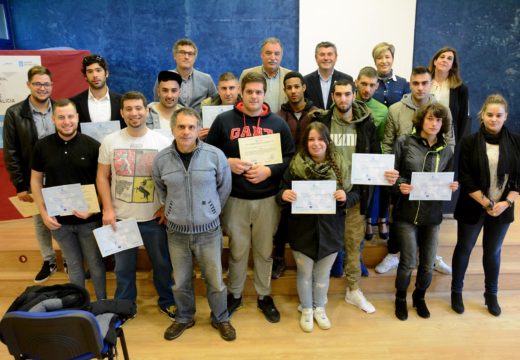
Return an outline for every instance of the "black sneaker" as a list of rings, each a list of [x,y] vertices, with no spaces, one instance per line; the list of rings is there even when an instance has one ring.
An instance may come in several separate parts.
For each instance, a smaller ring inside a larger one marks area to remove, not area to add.
[[[177,338],[182,335],[182,334],[185,330],[194,326],[196,321],[192,320],[190,322],[186,323],[181,323],[174,321],[172,325],[169,326],[166,330],[164,334],[164,338],[167,340],[173,340]]]
[[[264,296],[263,299],[258,298],[257,303],[258,308],[260,309],[268,321],[272,323],[276,323],[280,321],[280,314],[278,310],[276,308],[273,300],[272,297],[268,296]]]
[[[211,323],[212,327],[218,330],[222,339],[226,341],[232,341],[236,339],[236,332],[234,328],[229,321],[225,321],[218,323],[211,321]]]
[[[170,319],[170,320],[174,321],[175,317],[176,309],[176,305],[172,305],[168,307],[159,307],[160,312],[161,312],[167,315]]]
[[[44,261],[41,269],[34,279],[35,284],[36,283],[40,283],[44,282],[49,279],[49,278],[57,269],[57,267],[55,263],[51,263],[48,261]]]
[[[284,270],[286,269],[286,265],[284,259],[285,258],[273,258],[272,272],[271,277],[272,279],[276,279],[280,278],[283,274]]]
[[[241,308],[242,306],[242,297],[241,297],[237,299],[234,298],[233,294],[229,293],[227,296],[227,307],[229,315],[230,316],[237,310]]]
[[[63,265],[64,273],[68,274],[68,266],[66,262],[67,261],[63,261]]]

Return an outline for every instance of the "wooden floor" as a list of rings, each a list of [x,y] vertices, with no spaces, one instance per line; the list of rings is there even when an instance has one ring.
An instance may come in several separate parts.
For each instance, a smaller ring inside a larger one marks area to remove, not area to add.
[[[376,313],[369,315],[346,303],[343,298],[344,280],[335,279],[331,283],[327,312],[332,322],[333,328],[324,332],[317,327],[310,334],[302,332],[299,326],[298,299],[294,290],[294,275],[275,281],[273,287],[275,301],[281,313],[281,323],[270,325],[256,307],[256,299],[251,296],[245,298],[245,306],[233,315],[232,322],[237,331],[237,340],[230,343],[224,342],[210,325],[208,301],[202,296],[197,296],[196,326],[188,330],[178,339],[169,342],[163,339],[163,332],[171,323],[167,317],[159,312],[155,304],[156,298],[140,291],[137,317],[124,326],[131,359],[145,360],[154,359],[329,359],[411,359],[458,359],[493,359],[507,360],[520,358],[520,220],[510,227],[504,246],[499,301],[502,307],[502,315],[498,318],[489,314],[483,304],[483,287],[480,239],[467,272],[473,272],[475,279],[466,281],[468,290],[464,294],[466,312],[462,315],[454,314],[449,305],[449,276],[435,274],[431,290],[427,295],[427,301],[432,315],[430,319],[419,318],[411,307],[409,294],[409,320],[402,322],[394,317],[393,281],[396,272],[378,276],[371,270],[371,277],[362,279],[362,288],[376,308]],[[26,221],[0,222],[0,314],[4,313],[21,289],[32,284],[32,278],[42,262],[33,241],[27,241],[32,235],[32,223]],[[456,239],[456,225],[454,221],[445,221],[442,226],[439,251],[448,262]],[[139,287],[146,283],[150,294],[154,293],[149,273],[144,272]],[[57,273],[48,283],[65,282],[65,274]],[[0,360],[8,359],[9,355],[5,346],[0,344]],[[248,276],[248,287],[254,291]],[[519,208],[515,216],[520,219]]]
[[[462,315],[455,314],[449,307],[449,294],[432,294],[426,298],[432,314],[431,319],[421,319],[411,308],[409,319],[403,322],[396,319],[393,314],[393,298],[389,295],[380,294],[370,297],[377,309],[376,313],[368,315],[346,303],[341,296],[335,295],[329,298],[327,311],[334,327],[326,331],[316,327],[312,333],[304,333],[299,329],[296,297],[275,296],[275,301],[281,313],[281,321],[277,324],[269,324],[257,309],[254,297],[247,298],[244,308],[238,310],[231,320],[237,331],[237,340],[229,343],[222,340],[209,323],[209,310],[205,297],[197,297],[196,325],[176,340],[168,341],[163,339],[164,331],[170,323],[166,316],[158,312],[153,299],[140,300],[138,306],[138,316],[125,325],[124,329],[131,359],[145,360],[158,359],[276,359],[290,360],[307,359],[393,359],[406,360],[431,359],[435,360],[450,359],[502,359],[520,359],[520,291],[504,291],[499,295],[503,313],[497,318],[489,314],[483,304],[482,293],[465,293],[466,312]],[[12,299],[0,297],[0,309],[3,313]],[[0,348],[0,359],[9,359],[7,349],[3,344]]]

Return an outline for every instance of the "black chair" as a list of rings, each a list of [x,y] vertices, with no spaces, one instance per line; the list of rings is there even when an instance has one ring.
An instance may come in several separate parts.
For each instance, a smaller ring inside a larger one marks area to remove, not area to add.
[[[58,360],[104,358],[113,359],[117,352],[116,345],[108,344],[103,338],[98,321],[92,313],[80,310],[65,310],[50,312],[36,312],[14,311],[5,314],[0,323],[0,335],[2,342],[6,344],[10,353],[16,359],[25,359]],[[120,341],[124,359],[129,360],[124,334],[119,322],[116,326],[116,333]]]

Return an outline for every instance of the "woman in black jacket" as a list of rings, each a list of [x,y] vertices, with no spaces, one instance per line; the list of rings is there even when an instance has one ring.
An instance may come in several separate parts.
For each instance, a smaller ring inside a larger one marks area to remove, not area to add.
[[[446,135],[449,131],[448,114],[448,109],[439,103],[432,103],[419,109],[414,119],[414,130],[412,134],[400,137],[394,147],[396,169],[400,172],[400,177],[393,190],[399,193],[393,213],[395,233],[399,244],[401,253],[395,283],[396,288],[395,311],[396,317],[401,320],[407,320],[408,314],[406,296],[412,273],[417,261],[417,249],[419,253],[419,263],[414,291],[412,296],[413,304],[419,316],[427,319],[430,315],[424,299],[426,291],[431,284],[433,267],[437,250],[439,228],[442,221],[442,201],[409,200],[409,194],[415,188],[411,183],[412,172],[446,172],[452,170],[453,150],[446,144]],[[452,191],[456,191],[459,184],[455,181],[448,184]]]
[[[459,173],[461,191],[455,211],[457,222],[457,244],[452,258],[453,272],[451,291],[451,308],[460,315],[465,311],[462,297],[463,283],[471,252],[483,227],[483,264],[485,276],[485,302],[490,313],[496,316],[500,315],[501,310],[497,300],[498,280],[500,265],[501,246],[510,224],[514,219],[514,203],[519,194],[520,186],[520,137],[510,132],[504,125],[507,118],[508,104],[501,95],[495,94],[487,97],[479,113],[481,124],[479,131],[463,139],[461,143],[461,155]]]
[[[277,196],[277,201],[283,206],[289,206],[297,200],[298,195],[292,188],[292,182],[296,180],[336,180],[336,190],[332,195],[336,201],[336,209],[335,214],[290,214],[288,221],[288,238],[297,266],[297,288],[300,300],[298,310],[302,312],[300,324],[303,331],[310,332],[313,328],[313,316],[320,328],[329,329],[331,325],[324,308],[327,301],[330,271],[338,252],[343,245],[343,239],[345,219],[345,207],[350,202],[352,206],[357,201],[359,194],[347,197],[343,184],[347,174],[340,154],[334,150],[329,131],[325,125],[319,122],[313,122],[307,126],[302,137],[299,151],[292,160],[284,175],[281,189]]]

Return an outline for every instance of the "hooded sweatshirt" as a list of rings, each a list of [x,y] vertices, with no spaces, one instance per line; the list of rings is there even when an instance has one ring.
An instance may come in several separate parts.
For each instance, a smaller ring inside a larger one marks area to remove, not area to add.
[[[217,147],[223,151],[227,158],[240,158],[238,139],[248,137],[279,133],[280,135],[283,163],[272,165],[268,165],[271,171],[271,176],[265,180],[257,184],[250,183],[243,175],[232,174],[232,187],[231,196],[243,199],[263,199],[277,194],[282,176],[292,157],[295,151],[295,147],[290,130],[286,122],[278,116],[272,113],[268,105],[264,103],[260,115],[252,117],[244,113],[244,103],[241,101],[235,105],[234,109],[223,113],[217,116],[210,129],[207,137],[206,142]]]

